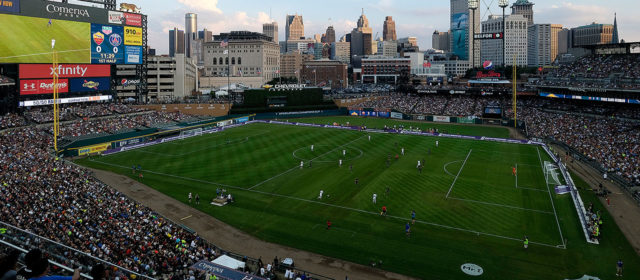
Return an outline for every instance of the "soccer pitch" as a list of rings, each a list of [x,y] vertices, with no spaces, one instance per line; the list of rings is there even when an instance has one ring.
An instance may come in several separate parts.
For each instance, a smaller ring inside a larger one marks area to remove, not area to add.
[[[49,25],[49,19],[2,14],[0,14],[0,36],[0,63],[52,63],[51,44],[51,40],[56,39],[55,48],[59,56],[58,63],[90,63],[91,47],[90,23],[66,21],[64,20],[51,20],[52,24]]]
[[[614,223],[607,224],[600,245],[587,245],[570,196],[556,196],[545,181],[542,163],[551,159],[537,146],[445,138],[390,134],[270,124],[251,124],[215,133],[143,148],[107,156],[78,160],[82,164],[131,176],[131,165],[141,165],[144,175],[144,183],[187,204],[187,192],[198,193],[203,203],[196,208],[261,239],[363,264],[381,260],[383,269],[424,279],[466,279],[470,277],[461,271],[461,264],[474,263],[485,269],[480,279],[575,279],[585,274],[608,279],[614,274],[614,265],[619,257],[625,260],[626,275],[638,275],[638,257]],[[216,188],[224,188],[234,195],[236,202],[222,208],[205,203],[215,196]],[[405,224],[411,221],[411,211],[416,211],[416,223],[411,226],[411,237],[405,235]],[[584,191],[582,199],[601,207],[593,194]],[[392,125],[409,124],[390,120],[365,121]],[[527,235],[531,243],[527,250],[523,249],[522,238]],[[386,218],[380,215],[382,205],[389,209]],[[418,160],[425,164],[421,173],[417,167]],[[330,230],[325,230],[327,219],[333,224]],[[332,118],[321,118],[314,121],[324,123]],[[348,118],[354,123],[365,120],[357,118]],[[377,194],[377,204],[372,203],[373,193]],[[517,167],[517,175],[512,175],[512,167]],[[613,221],[604,211],[605,221]]]

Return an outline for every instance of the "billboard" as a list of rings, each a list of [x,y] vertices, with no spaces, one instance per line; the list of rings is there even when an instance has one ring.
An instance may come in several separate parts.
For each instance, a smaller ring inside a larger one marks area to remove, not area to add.
[[[403,114],[401,113],[395,112],[391,112],[390,115],[391,118],[398,119],[403,119]]]
[[[372,117],[376,117],[389,118],[390,114],[390,112],[384,111],[375,111],[357,110],[349,110],[349,115],[354,116]]]
[[[125,24],[126,20],[123,12],[115,11],[108,11],[108,23],[111,24]]]
[[[468,52],[467,41],[469,22],[469,17],[468,13],[460,13],[452,15],[451,19],[452,21],[452,44],[451,48],[454,54],[456,54],[460,59],[464,60],[468,60]]]
[[[35,80],[20,80],[20,95],[52,94],[54,87],[53,84],[53,79],[39,79]],[[67,79],[59,79],[57,84],[58,92],[61,93],[65,93],[69,92],[69,84]]]
[[[110,78],[76,78],[69,80],[70,88],[70,92],[84,92],[101,91],[105,91],[110,90],[111,81]]]
[[[49,1],[44,2],[41,0],[20,0],[20,14],[24,16],[36,17],[40,18],[51,19],[70,20],[78,22],[97,23],[108,23],[108,15],[107,10],[101,8],[78,5],[57,2]],[[17,0],[13,0],[14,3],[19,1]]]
[[[125,24],[128,25],[137,26],[141,27],[142,25],[142,15],[138,14],[126,13],[124,13],[125,20]]]
[[[137,26],[141,27],[142,25],[142,15],[138,14],[127,13],[118,11],[108,11],[108,24],[128,25],[133,26]]]
[[[90,102],[105,101],[113,99],[111,95],[99,95],[97,96],[87,96],[83,97],[65,98],[59,98],[57,104],[66,104],[77,103]],[[45,99],[41,100],[34,100],[20,101],[19,104],[20,107],[24,107],[41,106],[50,105],[54,104],[53,99]]]
[[[51,78],[55,72],[57,73],[59,78],[70,78],[93,77],[106,77],[111,76],[111,65],[100,65],[78,64],[68,64],[60,65],[56,68],[54,68],[49,64],[21,64],[19,68],[19,78],[22,79],[45,78]]]
[[[142,46],[142,28],[138,27],[133,27],[125,26],[124,29],[124,45]]]
[[[0,0],[0,12],[15,13],[20,13],[20,0]]]
[[[124,60],[123,33],[123,26],[116,26],[96,24],[91,24],[91,63],[100,64],[123,64]]]
[[[55,40],[55,49],[58,54],[58,63],[90,63],[90,54],[89,50],[91,46],[89,40],[90,28],[90,24],[86,23],[42,18],[29,17],[6,14],[0,14],[0,59],[0,63],[52,63],[52,40]]]
[[[125,59],[125,64],[141,64],[142,62],[142,58],[143,54],[142,51],[142,47],[136,46],[125,46],[125,54],[124,61]]]

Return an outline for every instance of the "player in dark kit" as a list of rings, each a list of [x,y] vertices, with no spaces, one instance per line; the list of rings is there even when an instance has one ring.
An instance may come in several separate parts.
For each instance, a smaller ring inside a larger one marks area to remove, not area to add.
[[[329,220],[327,220],[327,228],[325,229],[329,230],[331,226],[331,221]]]

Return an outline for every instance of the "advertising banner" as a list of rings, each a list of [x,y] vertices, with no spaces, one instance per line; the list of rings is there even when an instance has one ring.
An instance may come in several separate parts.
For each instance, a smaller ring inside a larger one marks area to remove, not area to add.
[[[264,278],[242,272],[204,260],[198,262],[189,268],[209,273],[207,274],[212,274],[224,279],[235,280],[267,280]]]
[[[42,79],[38,80],[20,80],[20,95],[48,94],[53,93],[54,86],[53,85],[53,79]],[[58,92],[61,93],[65,93],[69,92],[69,84],[67,79],[59,79],[57,84]]]
[[[243,123],[249,121],[249,118],[247,117],[241,117],[243,118],[239,118],[235,119],[236,123]]]
[[[122,80],[121,78],[119,85],[124,86],[133,86],[138,85],[141,83],[140,79],[129,79],[123,78]],[[162,110],[166,110],[166,108],[167,107],[163,106]]]
[[[102,64],[123,64],[124,60],[124,49],[123,45],[124,41],[123,28],[122,26],[115,26],[95,24],[91,24],[91,63]]]
[[[101,8],[78,5],[50,1],[34,0],[20,0],[20,14],[26,16],[43,18],[47,20],[52,19],[57,19],[68,20],[92,23],[100,23],[104,24],[108,23],[108,14],[107,10]],[[17,0],[13,0],[13,2],[18,2]],[[7,2],[6,0],[2,2]]]
[[[101,91],[105,91],[110,90],[110,82],[111,82],[110,78],[78,78],[74,79],[69,79],[70,87],[70,92],[82,92]]]
[[[142,51],[142,47],[134,46],[125,46],[125,54],[124,56],[125,64],[141,64],[142,62],[142,55],[143,57]]]
[[[475,122],[475,118],[473,117],[457,117],[458,123],[470,124],[474,124]]]
[[[78,150],[78,155],[80,156],[90,154],[92,154],[104,151],[111,147],[111,143],[103,143],[103,144],[85,147],[82,148]]]
[[[17,14],[20,13],[20,0],[0,0],[0,12],[15,13]]]
[[[54,69],[51,64],[21,64],[19,67],[19,78],[22,79],[45,78],[51,78],[57,72],[59,78],[70,78],[93,77],[106,77],[111,75],[110,69],[111,65],[100,65],[78,64],[64,64],[58,65],[58,67]]]
[[[142,26],[142,15],[138,14],[126,13],[124,13],[125,20],[125,24],[127,25],[138,26]]]
[[[385,118],[389,118],[390,116],[390,112],[378,112],[378,117]]]
[[[468,13],[460,13],[452,15],[452,21],[451,25],[452,29],[452,51],[462,60],[467,60],[469,55],[467,46],[468,38],[467,38],[469,23],[469,17]]]
[[[27,17],[23,16],[0,13],[0,63],[52,63],[52,41],[55,42],[54,49],[58,54],[58,63],[90,63],[90,42],[88,38],[90,31],[90,24],[86,23],[61,20],[55,20],[44,18]]]
[[[142,28],[138,27],[133,27],[125,26],[124,29],[124,45],[142,46]]]
[[[433,116],[434,123],[435,122],[450,122],[450,117],[446,116]]]
[[[401,113],[395,112],[391,112],[390,114],[391,118],[396,119],[401,119],[403,118],[403,114]]]
[[[108,23],[111,24],[125,24],[126,20],[123,12],[113,11],[108,11]]]
[[[86,102],[107,101],[112,99],[112,95],[101,95],[97,96],[88,96],[84,97],[66,98],[62,98],[58,99],[58,104],[82,103]],[[38,100],[20,101],[19,104],[20,107],[29,107],[36,106],[53,105],[53,99],[45,99],[43,100]]]

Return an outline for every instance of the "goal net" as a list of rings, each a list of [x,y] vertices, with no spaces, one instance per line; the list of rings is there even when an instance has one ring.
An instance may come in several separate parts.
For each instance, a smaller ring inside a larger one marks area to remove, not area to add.
[[[545,161],[544,164],[544,170],[546,183],[554,185],[554,186],[561,185],[561,183],[559,177],[559,168],[555,164],[551,162]]]
[[[183,139],[195,136],[199,136],[202,135],[203,130],[202,128],[198,128],[196,129],[181,131],[180,134],[180,138]]]

